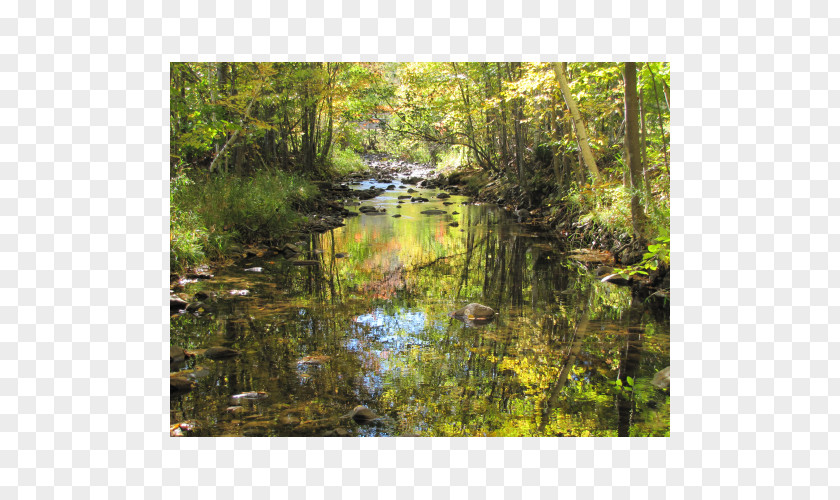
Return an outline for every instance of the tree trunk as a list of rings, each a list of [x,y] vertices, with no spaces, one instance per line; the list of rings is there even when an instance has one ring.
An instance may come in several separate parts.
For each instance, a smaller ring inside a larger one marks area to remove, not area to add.
[[[636,75],[636,63],[629,62],[624,64],[625,90],[625,110],[626,132],[628,151],[628,163],[632,185],[631,194],[631,211],[633,227],[637,239],[644,239],[645,229],[646,224],[645,215],[640,203],[640,194],[643,189],[643,182],[641,172],[639,137],[639,108]]]
[[[656,106],[658,119],[660,130],[662,136],[662,140],[663,162],[667,163],[667,144],[664,129],[663,121],[659,103],[659,99],[656,82],[656,79],[651,69],[649,64],[645,64],[651,76],[653,90],[654,96],[656,100]],[[667,103],[667,96],[666,98],[666,105]]]
[[[647,210],[651,201],[651,193],[646,154],[646,126],[644,100],[644,95],[641,91],[639,94],[640,120],[641,136],[641,141],[640,145],[641,149],[641,165],[645,187],[645,204]]]
[[[506,124],[507,116],[504,96],[500,98],[501,120],[501,130],[500,134],[501,144],[501,171],[507,176],[508,151],[507,138],[507,129]],[[498,81],[500,96],[501,96],[503,87],[502,80],[502,70],[501,63],[496,63],[498,71]]]
[[[577,107],[577,105],[572,96],[565,73],[560,63],[554,63],[555,74],[567,105],[572,115],[574,124],[575,133],[582,156],[595,182],[600,183],[601,179],[593,154],[588,144],[589,140],[585,125]]]
[[[559,137],[557,122],[557,103],[556,92],[552,92],[552,100],[550,112],[550,135],[552,155],[552,160],[551,164],[555,177],[557,183],[561,190],[564,188],[563,181],[559,168],[558,148],[557,144]]]

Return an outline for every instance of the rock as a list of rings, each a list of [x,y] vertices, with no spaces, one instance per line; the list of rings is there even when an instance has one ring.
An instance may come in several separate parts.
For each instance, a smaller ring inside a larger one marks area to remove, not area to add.
[[[197,312],[203,308],[204,304],[201,302],[192,302],[194,303],[189,303],[185,308],[187,312]]]
[[[287,414],[280,417],[277,421],[280,424],[286,426],[297,426],[300,422],[300,418],[294,415]]]
[[[400,214],[396,214],[391,216],[394,218],[400,218],[401,216]]]
[[[476,303],[471,303],[463,308],[450,313],[450,316],[456,318],[485,320],[493,318],[496,313],[492,308]]]
[[[279,249],[279,252],[283,254],[287,258],[291,256],[296,255],[300,253],[300,249],[294,245],[290,243],[286,243],[284,246]]]
[[[367,206],[361,206],[358,210],[362,213],[374,212],[376,212],[379,210],[375,207],[370,205],[365,205]]]
[[[421,212],[421,214],[430,215],[440,215],[445,214],[448,212],[442,210],[432,209],[428,210],[425,210]]]
[[[415,197],[411,198],[412,203],[413,202],[428,202],[429,200],[429,199],[422,197]]]
[[[628,279],[624,278],[619,274],[609,274],[602,278],[601,279],[602,282],[607,282],[615,285],[622,286],[629,286],[630,282]]]
[[[183,310],[187,308],[188,302],[180,298],[170,296],[170,311],[174,311]]]
[[[399,201],[400,200],[409,199],[413,197],[409,195],[401,195],[397,197]]]
[[[363,214],[370,216],[383,215],[387,214],[383,211],[382,212],[376,211],[372,211],[374,212],[366,212]]]
[[[664,389],[669,387],[670,383],[670,366],[669,366],[655,374],[651,382],[656,387]]]
[[[192,381],[188,379],[178,376],[170,376],[170,395],[176,395],[185,394],[189,392],[194,388],[196,384]]]
[[[453,210],[452,215],[457,215],[460,213],[456,211],[454,211]]]
[[[449,226],[454,227],[458,227],[459,225],[459,223],[457,222],[451,222],[449,225]]]
[[[261,267],[254,267],[250,268],[244,269],[245,272],[254,272],[259,273],[263,271],[263,268]]]
[[[594,274],[599,277],[605,276],[606,275],[612,273],[614,268],[610,266],[600,266],[595,269]]]
[[[198,301],[203,301],[211,298],[215,298],[215,294],[216,293],[212,292],[199,291],[194,294],[194,298]]]
[[[369,422],[370,421],[377,418],[376,414],[366,407],[366,406],[360,405],[353,409],[350,413],[343,416],[345,417],[349,417],[359,423]]]
[[[454,202],[453,202],[445,201],[447,202],[443,202],[444,207],[445,206],[448,206],[454,204]]]
[[[328,431],[323,434],[324,437],[346,437],[350,436],[350,432],[343,428],[338,428],[331,431]]]
[[[396,188],[397,187],[393,184],[388,185],[385,189],[388,190],[392,190]]]
[[[216,359],[214,360],[231,358],[241,354],[240,351],[235,350],[230,348],[219,346],[215,346],[209,348],[204,351],[204,356],[210,359]]]
[[[189,353],[182,348],[174,346],[170,346],[170,363],[181,362],[188,358],[194,356],[190,353]]]
[[[322,365],[330,360],[330,356],[320,355],[313,356],[306,356],[297,361],[297,365],[305,365],[318,366]]]
[[[193,280],[204,280],[211,279],[214,277],[212,274],[202,273],[189,273],[184,276],[188,279]]]
[[[348,256],[348,254],[343,252],[338,252],[335,254],[335,258],[344,258]]]
[[[268,397],[268,393],[263,391],[252,391],[233,395],[231,397],[232,400],[245,399],[263,399]]]
[[[446,193],[441,193],[437,195],[436,198],[441,199],[451,198],[450,197],[450,195]]]

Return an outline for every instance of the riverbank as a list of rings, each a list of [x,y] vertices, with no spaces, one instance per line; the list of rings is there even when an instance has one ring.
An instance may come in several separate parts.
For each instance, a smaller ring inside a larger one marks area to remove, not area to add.
[[[237,220],[232,216],[209,236],[227,244],[218,245],[219,251],[203,261],[174,270],[170,277],[171,286],[178,288],[188,281],[213,275],[216,269],[227,266],[237,260],[283,254],[284,246],[312,234],[320,234],[345,225],[346,219],[360,214],[348,208],[374,198],[387,191],[419,188],[440,190],[451,195],[466,195],[475,203],[489,203],[498,205],[519,224],[534,231],[553,235],[561,246],[594,250],[583,263],[591,274],[617,286],[630,286],[638,298],[668,303],[670,294],[670,268],[665,263],[644,267],[638,264],[644,259],[647,248],[636,245],[625,232],[590,221],[580,222],[581,213],[568,204],[553,204],[544,200],[533,203],[533,209],[520,208],[524,200],[512,189],[503,190],[498,182],[490,181],[483,173],[459,171],[435,175],[430,165],[412,163],[392,158],[385,154],[368,154],[363,158],[368,171],[352,173],[335,181],[308,182],[288,178],[276,187],[289,206],[261,209],[270,216],[254,220]],[[242,235],[242,226],[249,231],[244,243],[231,240]],[[377,183],[380,187],[357,188],[364,182]],[[262,199],[279,198],[263,192]],[[418,203],[429,202],[419,197]]]

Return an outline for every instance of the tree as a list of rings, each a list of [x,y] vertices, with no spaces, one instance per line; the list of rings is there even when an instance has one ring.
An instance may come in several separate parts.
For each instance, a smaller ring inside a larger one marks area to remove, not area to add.
[[[626,140],[628,155],[628,161],[631,183],[631,213],[634,232],[637,239],[643,238],[645,233],[646,220],[644,212],[640,202],[640,194],[644,188],[641,169],[639,130],[639,102],[637,90],[636,63],[629,62],[624,64],[625,93]]]
[[[589,139],[585,124],[569,88],[568,82],[563,69],[561,63],[557,62],[554,66],[555,75],[560,86],[566,103],[572,115],[573,119],[575,133],[584,161],[588,168],[595,182],[601,183],[601,177],[599,172],[592,152],[589,146]]]

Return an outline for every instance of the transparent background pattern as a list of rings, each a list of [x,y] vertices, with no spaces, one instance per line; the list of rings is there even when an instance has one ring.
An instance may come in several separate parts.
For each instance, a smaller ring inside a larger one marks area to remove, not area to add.
[[[0,321],[0,498],[277,498],[509,498],[599,498],[636,495],[640,498],[840,498],[840,439],[837,432],[840,386],[828,377],[840,354],[837,332],[840,310],[829,288],[840,276],[832,259],[840,252],[838,183],[840,79],[840,4],[826,0],[746,2],[606,1],[553,2],[475,1],[234,1],[43,2],[10,0],[0,7]],[[382,60],[672,61],[672,154],[673,338],[672,437],[651,439],[466,439],[168,438],[166,377],[168,240],[168,68],[171,61],[202,60]]]

